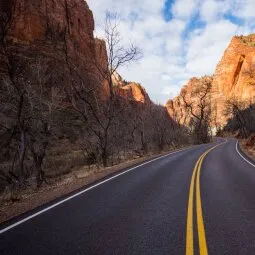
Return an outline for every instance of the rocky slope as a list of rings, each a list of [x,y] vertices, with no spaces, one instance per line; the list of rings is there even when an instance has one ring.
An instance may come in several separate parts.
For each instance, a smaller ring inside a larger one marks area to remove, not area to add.
[[[215,118],[216,122],[215,125],[222,126],[226,123],[227,118],[224,114],[225,102],[229,99],[234,97],[239,100],[249,103],[255,102],[255,34],[247,36],[235,36],[231,41],[216,69],[213,79],[211,93],[211,102],[215,112]],[[185,109],[181,96],[177,96],[177,97],[167,102],[166,106],[170,115],[182,123],[187,124]],[[192,78],[182,89],[186,90],[188,95],[191,96],[191,91],[200,86],[198,78]]]

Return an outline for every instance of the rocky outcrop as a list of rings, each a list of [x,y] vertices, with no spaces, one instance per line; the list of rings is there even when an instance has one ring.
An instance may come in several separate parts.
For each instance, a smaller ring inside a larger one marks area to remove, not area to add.
[[[229,99],[234,97],[239,100],[244,101],[248,104],[255,102],[255,34],[247,36],[235,36],[231,41],[216,69],[213,79],[211,92],[211,102],[214,112],[215,126],[224,126],[229,116],[225,116],[224,112],[225,106],[225,102]],[[186,124],[187,119],[184,104],[181,96],[177,96],[177,97],[167,102],[166,106],[170,115],[182,124]],[[183,87],[182,91],[186,89],[188,97],[192,97],[192,91],[195,89],[199,89],[199,79],[193,78]]]
[[[86,2],[82,0],[54,0],[50,1],[38,0],[15,0],[10,1],[4,0],[5,5],[0,6],[2,14],[7,10],[11,10],[12,18],[8,24],[9,28],[5,37],[4,50],[1,51],[9,63],[12,63],[14,72],[22,72],[22,76],[27,81],[33,82],[32,74],[36,68],[44,71],[44,76],[50,77],[47,82],[49,87],[57,85],[62,88],[66,88],[79,83],[83,80],[87,82],[88,86],[95,85],[99,85],[103,82],[95,66],[95,60],[100,60],[103,65],[107,61],[105,48],[102,42],[94,38],[93,34],[94,28],[94,22],[93,15]],[[3,63],[1,63],[1,72],[8,75],[9,71]]]
[[[225,124],[227,118],[224,114],[224,105],[226,100],[234,97],[239,100],[244,101],[248,103],[255,102],[255,34],[247,36],[236,36],[232,39],[221,60],[217,66],[215,71],[212,92],[212,101],[216,103],[217,109],[218,124]]]
[[[44,73],[40,75],[48,78],[46,82],[48,87],[57,86],[69,91],[73,87],[85,82],[88,87],[95,86],[99,92],[99,96],[102,100],[110,94],[108,85],[104,77],[108,67],[107,62],[107,53],[105,41],[93,37],[94,25],[93,15],[86,2],[82,0],[54,0],[50,1],[38,0],[4,0],[4,5],[0,5],[0,13],[10,12],[12,16],[5,39],[4,51],[1,51],[0,68],[1,77],[7,78],[11,75],[7,67],[7,63],[14,63],[14,69],[15,75],[19,74],[25,82],[36,83],[34,73],[37,69]],[[116,73],[113,79],[115,92],[125,99],[143,103],[147,103],[151,102],[149,97],[144,88],[139,84],[133,82],[129,83],[125,81]]]
[[[181,93],[184,91],[190,91],[192,86],[194,85],[194,82],[196,78],[192,78],[187,84],[186,86],[185,84],[181,90],[180,95],[176,97],[173,99],[168,100],[166,104],[166,108],[169,114],[176,122],[181,124],[188,125],[189,119],[190,121],[190,116],[187,115],[187,113],[184,102],[181,96]],[[189,95],[190,97],[190,93],[188,93]]]
[[[147,104],[151,103],[151,101],[145,89],[139,84],[134,82],[130,82],[132,83],[129,83],[125,86],[121,87],[119,90],[120,94],[123,94],[123,91],[125,95],[128,95],[123,97],[133,100],[137,102],[143,103],[147,103]]]
[[[113,86],[114,84],[114,90],[116,94],[127,100],[130,100],[141,103],[148,104],[152,103],[149,96],[146,91],[144,87],[142,87],[139,83],[133,82],[128,82],[123,79],[116,71],[112,76]]]
[[[198,114],[199,108],[198,106],[201,94],[197,92],[203,89],[201,88],[205,82],[205,81],[211,84],[213,80],[212,76],[203,76],[205,77],[198,78],[194,77],[189,80],[187,84],[181,89],[180,95],[173,99],[168,101],[166,104],[166,107],[170,116],[178,123],[180,124],[189,125],[190,121],[192,117],[188,110],[187,109],[185,103],[183,99],[183,98],[185,94],[185,101],[190,104],[192,104],[192,107],[195,114]],[[204,94],[205,87],[203,90],[202,94]],[[209,91],[208,95],[211,96]]]

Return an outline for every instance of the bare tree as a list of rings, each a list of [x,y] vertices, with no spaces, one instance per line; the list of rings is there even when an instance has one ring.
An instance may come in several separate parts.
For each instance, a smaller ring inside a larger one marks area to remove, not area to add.
[[[101,83],[99,88],[95,88],[94,84],[90,84],[89,80],[83,81],[79,84],[75,86],[72,86],[74,94],[72,100],[74,108],[83,116],[91,133],[97,138],[98,148],[100,152],[103,165],[107,167],[110,152],[109,150],[110,144],[109,142],[111,129],[116,118],[118,109],[119,108],[115,107],[118,103],[113,86],[113,75],[121,66],[129,64],[141,58],[141,50],[132,44],[126,47],[123,46],[119,31],[118,30],[118,20],[116,15],[108,13],[106,15],[104,27],[104,36],[108,57],[106,64],[102,63],[98,59],[94,59],[92,66],[101,78]],[[100,99],[100,90],[102,90],[102,83],[106,83],[108,87],[109,95],[106,95],[104,99],[99,103]]]
[[[186,90],[182,90],[181,96],[188,112],[192,117],[191,122],[194,128],[193,131],[196,143],[206,143],[210,141],[210,125],[211,105],[210,94],[212,83],[212,78],[209,76],[204,76],[199,80],[199,84],[193,89],[189,98],[188,99]]]
[[[60,108],[62,103],[64,99],[64,93],[56,86],[59,80],[57,75],[51,71],[49,66],[44,62],[44,58],[39,56],[36,61],[32,66],[31,64],[30,77],[31,81],[27,79],[25,86],[27,99],[29,103],[29,115],[27,133],[27,144],[28,148],[32,155],[33,159],[33,166],[35,174],[36,174],[37,186],[39,186],[45,181],[45,177],[44,172],[42,168],[43,161],[46,155],[46,150],[48,146],[51,133],[51,127],[53,124],[53,117],[56,111]]]
[[[20,14],[21,12],[21,7],[17,5],[17,0],[2,0],[0,3],[0,41],[3,45],[8,32],[11,27]]]
[[[42,166],[45,155],[50,133],[50,128],[52,121],[52,116],[58,107],[62,98],[59,90],[54,86],[54,73],[49,69],[48,64],[43,63],[43,59],[39,55],[36,62],[24,63],[19,62],[12,66],[13,70],[13,75],[11,79],[6,78],[3,82],[1,88],[1,102],[4,106],[0,109],[1,119],[1,133],[9,135],[5,141],[6,148],[12,147],[16,152],[11,155],[13,163],[9,172],[12,176],[16,176],[20,187],[25,186],[25,179],[30,177],[24,163],[30,154],[33,159],[33,172],[35,175],[39,187],[45,179]]]
[[[108,12],[105,17],[105,21],[103,29],[104,33],[104,38],[106,45],[108,55],[107,68],[99,66],[99,71],[107,81],[109,85],[111,95],[113,92],[113,77],[115,73],[118,69],[124,65],[126,65],[138,60],[142,57],[142,53],[140,48],[131,43],[128,47],[123,46],[122,38],[119,31],[119,23],[120,19],[119,19],[117,14]]]
[[[6,1],[8,0],[3,0],[0,4],[0,46],[1,52],[7,63],[8,78],[4,76],[0,77],[1,87],[3,97],[4,101],[2,102],[4,106],[1,110],[1,114],[5,117],[9,115],[9,118],[3,118],[3,121],[1,121],[1,127],[4,127],[5,132],[9,133],[6,140],[6,145],[11,142],[12,138],[16,135],[17,131],[19,131],[19,149],[17,154],[19,154],[19,170],[20,168],[19,182],[22,183],[24,174],[23,163],[25,155],[24,134],[24,122],[22,119],[22,112],[24,105],[24,92],[22,88],[18,84],[18,80],[15,76],[15,71],[18,65],[11,57],[7,49],[6,38],[12,26],[21,13],[22,9],[20,5],[18,5],[16,0]],[[16,123],[12,123],[12,119],[15,114]],[[5,108],[8,104],[9,109]],[[6,111],[8,113],[6,116]]]
[[[232,119],[237,122],[237,128],[239,129],[241,137],[247,138],[254,130],[254,112],[253,105],[248,103],[244,101],[239,100],[235,97],[232,97],[226,101],[225,106],[224,115],[228,117],[229,119],[233,118]],[[234,127],[230,127],[230,124],[228,124],[229,128],[233,131],[236,131],[232,129],[236,129]]]

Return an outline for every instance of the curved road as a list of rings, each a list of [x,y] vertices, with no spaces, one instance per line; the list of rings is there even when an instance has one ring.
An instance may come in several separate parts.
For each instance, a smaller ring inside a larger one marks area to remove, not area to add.
[[[5,255],[14,254],[38,255],[45,254],[96,254],[100,255],[109,254],[184,254],[188,255],[199,254],[255,254],[255,166],[242,158],[236,150],[236,141],[232,139],[225,142],[219,139],[219,144],[200,145],[153,160],[123,172],[115,177],[109,178],[67,198],[31,212],[0,227],[0,253]]]

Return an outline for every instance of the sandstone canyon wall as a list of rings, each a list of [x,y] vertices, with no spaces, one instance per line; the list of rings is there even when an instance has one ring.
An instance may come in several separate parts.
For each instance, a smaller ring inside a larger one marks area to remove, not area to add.
[[[86,2],[81,0],[56,0],[48,1],[38,0],[34,1],[30,0],[4,0],[1,6],[2,10],[11,10],[12,14],[12,19],[9,26],[5,40],[4,51],[4,56],[10,63],[16,63],[16,66],[23,66],[23,75],[29,75],[27,68],[30,66],[38,66],[38,62],[44,68],[49,68],[58,75],[58,83],[62,82],[62,86],[70,82],[68,75],[72,69],[72,75],[74,80],[78,80],[78,76],[84,76],[84,72],[89,78],[93,72],[93,68],[91,68],[92,61],[96,58],[96,41],[93,36],[94,24],[93,16]],[[8,70],[2,67],[2,72],[8,75]]]
[[[234,97],[239,100],[248,102],[247,104],[255,102],[255,74],[254,76],[255,68],[255,34],[247,36],[236,36],[232,39],[221,60],[217,66],[214,76],[212,91],[212,99],[215,103],[217,107],[217,115],[219,124],[225,124],[227,119],[224,115],[224,104],[226,100]]]
[[[124,99],[127,100],[131,100],[140,103],[148,104],[152,104],[152,101],[151,101],[149,96],[144,87],[139,84],[140,83],[132,82],[128,82],[123,79],[117,72],[115,72],[112,77],[114,88],[115,92],[119,95]]]
[[[94,22],[93,15],[86,2],[82,0],[54,0],[50,1],[38,0],[18,0],[14,1],[4,0],[0,3],[0,13],[12,14],[12,18],[9,23],[4,45],[1,48],[0,72],[1,82],[13,76],[21,76],[24,82],[36,83],[32,73],[39,69],[47,79],[46,83],[49,88],[56,86],[68,91],[73,86],[85,81],[87,87],[93,86],[99,88],[101,95],[106,96],[110,93],[107,84],[98,69],[99,66],[103,69],[107,68],[107,54],[105,42],[94,37],[93,33],[94,29]],[[115,91],[117,93],[125,99],[129,99],[140,102],[150,101],[149,97],[144,89],[136,83],[132,83],[127,86],[116,86]],[[14,63],[13,71],[8,68],[8,63]]]
[[[198,110],[199,110],[197,106],[199,103],[199,99],[196,95],[198,91],[199,91],[201,86],[202,78],[200,78],[192,77],[188,82],[181,90],[180,95],[173,99],[174,100],[170,100],[166,103],[166,107],[170,116],[178,123],[180,124],[189,125],[192,116],[188,112],[185,106],[185,103],[183,99],[183,95],[185,94],[185,98],[188,103],[192,103],[192,107],[194,108],[194,113],[198,115]],[[212,81],[212,77],[207,75],[206,80],[207,78],[210,82]]]
[[[88,88],[92,86],[97,87],[101,96],[101,100],[109,94],[109,89],[107,83],[98,69],[107,69],[107,53],[105,41],[94,37],[94,20],[93,15],[85,0],[54,0],[50,1],[38,0],[3,0],[0,4],[0,13],[4,13],[11,14],[12,18],[7,25],[8,29],[4,39],[5,43],[1,46],[0,71],[0,82],[10,78],[10,76],[17,76],[22,77],[23,82],[28,82],[37,86],[38,83],[34,77],[34,73],[39,70],[47,80],[46,83],[48,88],[57,87],[68,92],[73,87],[85,82]],[[151,100],[145,90],[139,84],[131,83],[126,86],[116,84],[115,88],[115,92],[124,99],[137,101],[143,103]],[[8,63],[15,64],[13,69],[8,68]]]
[[[222,126],[226,124],[227,118],[230,116],[225,116],[224,112],[226,99],[227,100],[234,97],[239,100],[244,101],[248,104],[255,103],[255,34],[247,36],[234,36],[216,68],[215,74],[213,76],[211,94],[211,102],[215,117],[215,125]],[[189,116],[188,118],[183,101],[181,96],[177,96],[177,97],[167,102],[166,106],[170,115],[175,119],[182,124],[188,124]],[[200,86],[198,78],[193,78],[181,89],[187,91],[187,96],[192,97],[192,91]]]

